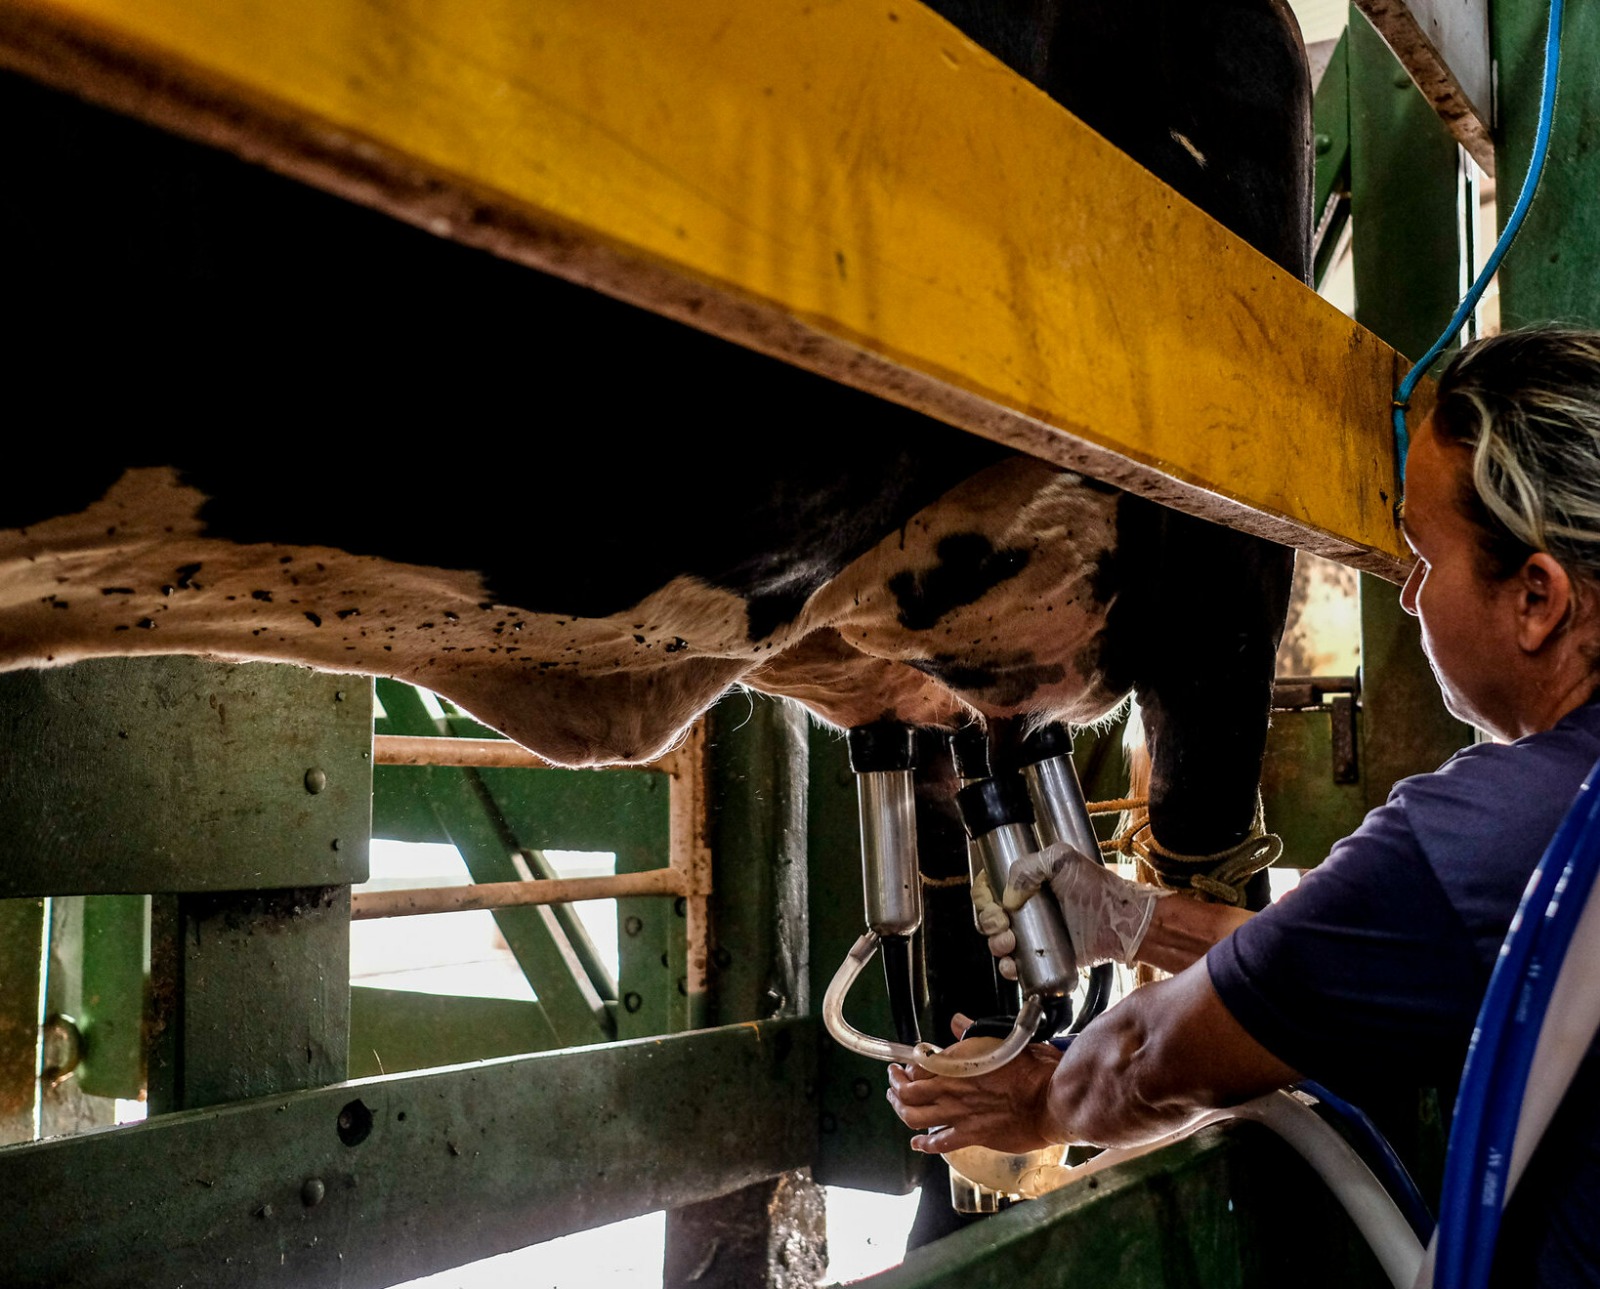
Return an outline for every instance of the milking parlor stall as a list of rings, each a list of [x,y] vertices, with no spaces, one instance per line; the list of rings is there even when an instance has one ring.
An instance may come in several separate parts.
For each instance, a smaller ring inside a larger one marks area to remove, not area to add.
[[[1005,1058],[1029,1039],[1065,1042],[1160,972],[1084,966],[1043,896],[1020,985],[1004,978],[973,923],[971,878],[1060,840],[1178,895],[1259,909],[1288,890],[1405,775],[1432,769],[1475,736],[1446,714],[1396,590],[1411,561],[1397,524],[1396,392],[1486,264],[1531,166],[1545,67],[1545,0],[1096,0],[1062,5],[1016,0],[512,0],[468,7],[398,0],[0,0],[9,462],[0,477],[0,1274],[5,1286],[641,1286],[1386,1285],[1404,1279],[1382,1229],[1385,1169],[1355,1118],[1302,1089],[1289,1116],[1230,1114],[1144,1153],[921,1155],[885,1098],[889,1062],[947,1062],[953,1013],[984,1017]],[[1446,344],[1545,318],[1597,326],[1600,5],[1573,2],[1543,183],[1513,246]],[[1439,1190],[1449,1104],[1413,1095],[1365,1108],[1426,1199]]]

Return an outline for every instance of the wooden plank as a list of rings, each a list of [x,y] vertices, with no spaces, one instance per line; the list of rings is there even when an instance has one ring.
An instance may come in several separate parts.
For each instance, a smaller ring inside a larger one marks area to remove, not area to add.
[[[1493,135],[1495,99],[1489,35],[1489,0],[1355,0],[1355,5],[1385,39],[1415,83],[1456,138],[1488,175],[1496,173]]]
[[[1392,516],[1396,487],[1387,404],[1406,363],[920,5],[851,0],[819,7],[802,0],[621,0],[599,7],[572,0],[451,8],[353,0],[193,5],[177,0],[0,0],[0,63],[471,244],[589,285],[1191,512],[1394,576],[1407,563]]]
[[[815,1074],[821,1024],[808,1020],[764,1023],[377,1078],[152,1119],[140,1125],[0,1149],[0,1201],[14,1236],[0,1245],[0,1282],[13,1289],[35,1286],[116,1287],[137,1284],[375,1289],[589,1227],[705,1199],[804,1166],[812,1156],[816,1129]]]

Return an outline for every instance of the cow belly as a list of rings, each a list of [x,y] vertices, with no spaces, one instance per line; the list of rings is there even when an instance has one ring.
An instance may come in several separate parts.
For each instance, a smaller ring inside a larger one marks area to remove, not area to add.
[[[992,719],[1022,716],[1087,724],[1108,715],[1126,695],[1108,683],[1102,656],[1106,619],[1116,595],[1111,573],[1120,494],[1033,459],[1019,457],[989,468],[954,489],[845,570],[808,605],[805,622],[834,631],[838,638],[825,649],[817,638],[754,673],[753,684],[798,695],[820,714],[844,727],[890,716],[917,724],[947,724],[973,712]],[[838,652],[841,646],[919,677],[891,683],[883,669],[859,671],[872,682],[852,688],[840,683],[850,670]],[[901,707],[885,709],[885,695],[897,697]],[[815,683],[818,671],[832,674],[826,686]]]
[[[210,535],[201,516],[207,497],[164,467],[129,470],[86,511],[0,533],[0,670],[65,664],[94,657],[166,654],[294,663],[324,670],[398,677],[446,696],[478,719],[558,764],[585,765],[648,760],[660,754],[731,685],[740,682],[800,701],[825,720],[843,727],[881,718],[948,727],[971,717],[1029,714],[1076,721],[1095,720],[1122,698],[1108,689],[1098,657],[1111,594],[1102,575],[1113,545],[1117,495],[1028,458],[1016,458],[983,471],[916,515],[810,598],[798,618],[753,639],[745,599],[679,575],[623,613],[590,618],[543,613],[494,601],[481,575],[311,546],[235,542]],[[529,562],[583,559],[580,541],[570,551],[530,550]]]
[[[747,639],[745,604],[739,597],[681,577],[621,615],[592,620],[537,613],[492,601],[475,573],[426,567],[317,547],[236,543],[207,536],[199,514],[206,497],[163,468],[128,471],[103,498],[83,512],[0,534],[0,670],[59,665],[100,657],[187,654],[226,660],[288,662],[330,671],[397,677],[424,686],[458,703],[478,719],[558,763],[579,765],[652,759],[771,646]],[[560,552],[541,551],[529,558],[560,558]]]

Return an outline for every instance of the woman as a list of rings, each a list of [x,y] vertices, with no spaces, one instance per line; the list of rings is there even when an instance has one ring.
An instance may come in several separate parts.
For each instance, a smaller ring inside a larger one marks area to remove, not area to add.
[[[1065,1055],[1039,1044],[991,1077],[964,1081],[891,1068],[889,1098],[923,1151],[942,1152],[975,1143],[1015,1152],[1061,1141],[1130,1146],[1153,1138],[1213,1109],[1310,1077],[1358,1103],[1403,1081],[1418,1087],[1454,1087],[1495,956],[1528,878],[1584,777],[1600,755],[1600,332],[1543,328],[1478,341],[1455,356],[1440,379],[1436,409],[1418,430],[1408,455],[1403,531],[1417,558],[1400,599],[1421,621],[1423,646],[1450,711],[1494,739],[1464,749],[1434,773],[1404,780],[1290,897],[1258,915],[1161,896],[1075,855],[1032,877],[1050,881],[1079,943],[1096,960],[1143,961],[1178,974],[1134,993],[1087,1028]],[[1508,1208],[1500,1242],[1500,1272],[1525,1285],[1600,1285],[1600,1062],[1592,1051]],[[1008,953],[1010,932],[999,929],[990,946]],[[1012,908],[1027,894],[1007,891]]]

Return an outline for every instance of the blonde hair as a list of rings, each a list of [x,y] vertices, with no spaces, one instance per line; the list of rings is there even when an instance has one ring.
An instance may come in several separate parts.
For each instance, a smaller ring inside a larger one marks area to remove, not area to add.
[[[1548,326],[1507,332],[1469,344],[1453,357],[1440,377],[1432,424],[1441,441],[1465,447],[1471,454],[1470,487],[1464,487],[1459,504],[1479,532],[1485,575],[1497,581],[1513,575],[1533,552],[1545,552],[1559,561],[1580,588],[1600,589],[1600,331]]]

